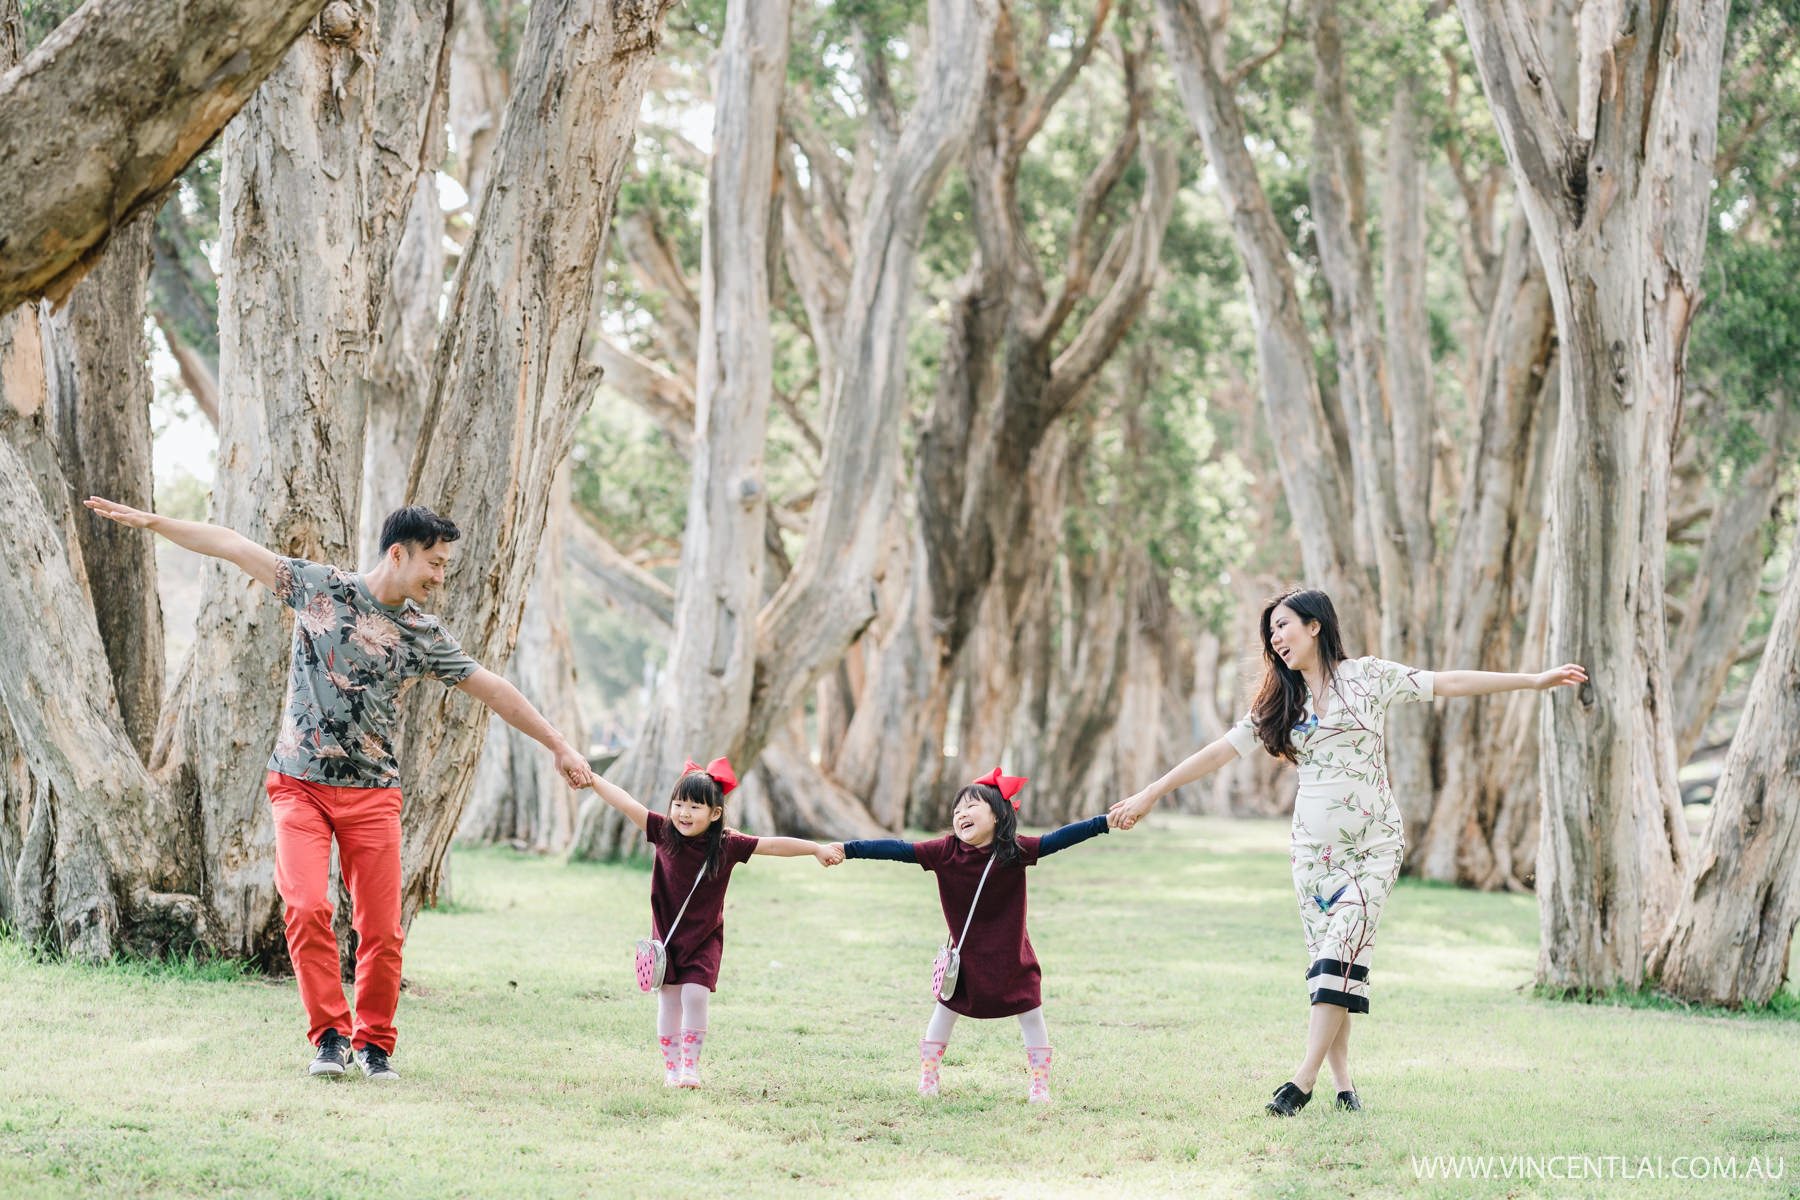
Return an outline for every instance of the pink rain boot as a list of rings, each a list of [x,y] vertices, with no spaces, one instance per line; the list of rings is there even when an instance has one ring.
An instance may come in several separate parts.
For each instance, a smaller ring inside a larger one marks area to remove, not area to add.
[[[676,1085],[683,1088],[698,1088],[702,1087],[697,1067],[706,1033],[706,1029],[682,1029],[679,1068]]]
[[[941,1064],[948,1045],[944,1042],[920,1041],[921,1065],[921,1076],[918,1088],[920,1096],[935,1097],[939,1096],[939,1077]]]
[[[1035,1104],[1047,1104],[1051,1102],[1049,1079],[1052,1049],[1047,1047],[1026,1047],[1030,1080],[1028,1102]]]
[[[665,1068],[665,1086],[675,1086],[678,1081],[679,1047],[678,1039],[673,1036],[659,1035],[658,1039]]]

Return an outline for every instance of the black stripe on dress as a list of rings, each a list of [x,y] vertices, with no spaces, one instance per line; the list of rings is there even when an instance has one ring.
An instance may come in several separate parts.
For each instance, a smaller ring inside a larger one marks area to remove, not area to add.
[[[1333,989],[1321,988],[1312,991],[1311,1002],[1317,1004],[1329,1004],[1339,1006],[1354,1014],[1365,1014],[1369,1012],[1369,1003],[1367,997],[1353,995]]]
[[[1368,968],[1364,965],[1351,965],[1347,971],[1344,963],[1334,959],[1320,959],[1313,962],[1306,973],[1306,978],[1310,979],[1323,974],[1327,974],[1339,977],[1348,976],[1352,981],[1367,982]]]

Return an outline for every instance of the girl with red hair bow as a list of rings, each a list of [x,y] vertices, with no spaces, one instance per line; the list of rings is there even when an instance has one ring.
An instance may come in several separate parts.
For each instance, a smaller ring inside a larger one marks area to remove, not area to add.
[[[950,1034],[959,1016],[988,1019],[1017,1016],[1022,1031],[1030,1079],[1028,1102],[1048,1104],[1051,1049],[1042,1011],[1040,967],[1026,930],[1026,871],[1042,857],[1109,831],[1105,814],[1065,826],[1041,837],[1017,835],[1017,794],[1027,780],[1003,775],[998,768],[959,790],[953,808],[953,833],[944,837],[915,843],[897,839],[852,841],[836,847],[844,857],[913,862],[935,875],[943,914],[960,956],[960,971],[949,1000],[937,999],[921,1045],[920,1095],[939,1095],[939,1072]]]
[[[723,948],[723,903],[732,868],[755,855],[794,857],[811,854],[827,867],[843,860],[840,850],[803,839],[787,837],[751,837],[725,828],[724,800],[738,782],[728,761],[721,756],[703,768],[689,760],[671,792],[667,816],[652,812],[619,787],[595,775],[592,785],[600,797],[640,829],[656,853],[650,886],[654,936],[664,940],[668,964],[660,992],[657,1027],[667,1086],[699,1088],[698,1062],[706,1034],[710,993],[716,989]]]

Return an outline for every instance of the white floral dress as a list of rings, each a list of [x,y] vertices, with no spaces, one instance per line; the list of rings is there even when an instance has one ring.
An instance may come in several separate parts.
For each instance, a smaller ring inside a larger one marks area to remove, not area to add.
[[[1291,835],[1291,865],[1308,950],[1307,986],[1313,1003],[1337,1004],[1354,1013],[1368,1013],[1368,969],[1379,918],[1400,871],[1405,847],[1402,817],[1388,780],[1384,736],[1386,710],[1395,701],[1431,701],[1433,694],[1433,673],[1369,656],[1340,663],[1330,689],[1331,701],[1322,721],[1309,687],[1307,720],[1293,729],[1291,738],[1298,755],[1298,786]],[[1225,735],[1240,757],[1262,747],[1248,714]]]

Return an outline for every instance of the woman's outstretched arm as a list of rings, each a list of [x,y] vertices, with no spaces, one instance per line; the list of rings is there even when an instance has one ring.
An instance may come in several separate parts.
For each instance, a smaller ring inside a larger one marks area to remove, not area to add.
[[[1220,737],[1197,751],[1146,788],[1114,804],[1109,811],[1109,823],[1115,827],[1129,830],[1164,794],[1200,779],[1224,766],[1237,756],[1237,750],[1226,737]]]
[[[1575,664],[1567,664],[1541,673],[1507,673],[1467,670],[1438,671],[1433,674],[1433,692],[1438,697],[1482,695],[1521,690],[1547,690],[1560,686],[1578,686],[1588,680],[1585,668]]]

